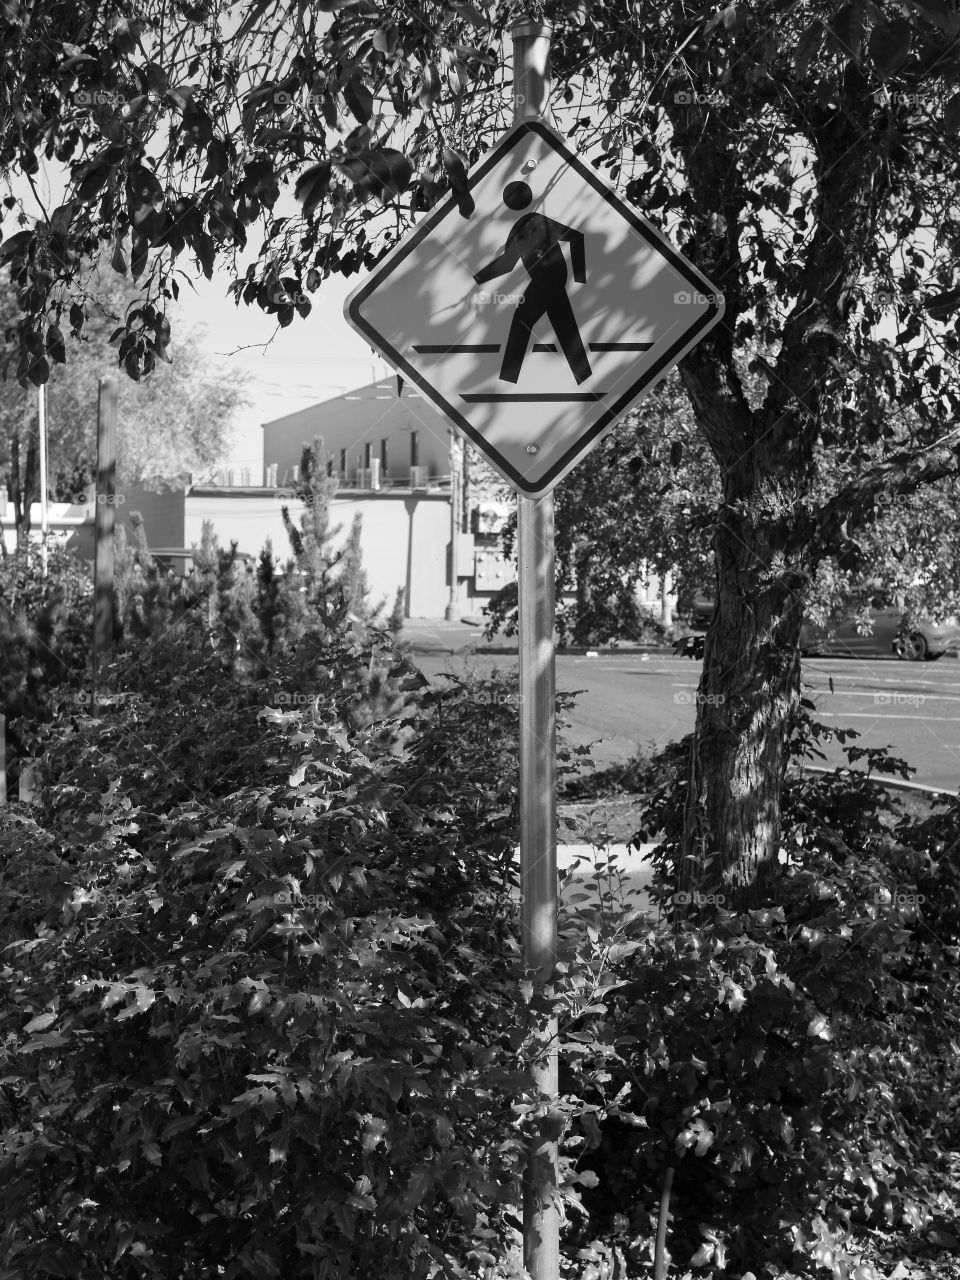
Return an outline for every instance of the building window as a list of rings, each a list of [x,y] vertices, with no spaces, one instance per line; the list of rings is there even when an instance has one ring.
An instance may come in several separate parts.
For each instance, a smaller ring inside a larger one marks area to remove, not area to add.
[[[333,474],[334,462],[332,455],[329,455],[327,462],[327,476],[332,478]]]
[[[380,446],[380,458],[381,474],[386,475],[388,468],[388,442],[387,438],[382,438]]]
[[[371,467],[372,455],[372,446],[369,442],[364,445],[364,468],[369,471]]]
[[[347,450],[343,447],[340,451],[340,471],[341,477],[345,480],[347,476]]]
[[[413,429],[410,434],[410,463],[411,467],[415,467],[419,465],[419,432]]]

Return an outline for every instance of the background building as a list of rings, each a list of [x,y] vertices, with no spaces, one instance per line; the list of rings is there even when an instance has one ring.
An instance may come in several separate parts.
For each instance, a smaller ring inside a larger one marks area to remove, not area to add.
[[[304,448],[320,438],[328,454],[330,475],[338,481],[330,512],[334,547],[349,536],[355,516],[361,516],[361,554],[373,602],[391,610],[399,587],[404,587],[407,618],[478,617],[493,595],[516,578],[516,564],[501,556],[500,533],[516,502],[511,491],[475,451],[464,445],[437,411],[412,387],[391,376],[263,424],[263,467],[259,475],[250,467],[231,468],[177,488],[149,489],[141,484],[118,486],[116,523],[132,533],[131,516],[139,513],[149,547],[182,573],[190,568],[189,548],[200,544],[204,522],[209,520],[220,544],[256,558],[268,542],[281,565],[292,555],[281,512],[285,505],[298,528],[305,508],[296,495]],[[93,558],[93,493],[86,504],[49,504],[50,533]],[[661,611],[660,583],[653,578],[639,597],[656,615]],[[7,549],[16,546],[11,512],[0,514]],[[32,540],[39,540],[39,504],[34,504]]]

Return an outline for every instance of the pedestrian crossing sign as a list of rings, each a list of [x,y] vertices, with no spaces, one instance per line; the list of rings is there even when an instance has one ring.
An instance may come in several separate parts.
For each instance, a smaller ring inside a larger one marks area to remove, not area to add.
[[[513,126],[467,175],[474,211],[465,219],[453,194],[440,201],[377,265],[345,301],[347,322],[400,374],[415,385],[518,492],[535,498],[551,490],[646,391],[662,379],[723,316],[723,299],[713,284],[652,225],[574,153],[552,127],[537,119]]]

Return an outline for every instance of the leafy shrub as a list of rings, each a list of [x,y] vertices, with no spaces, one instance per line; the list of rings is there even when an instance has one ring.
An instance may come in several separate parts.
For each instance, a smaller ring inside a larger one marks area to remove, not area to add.
[[[562,1086],[595,1108],[596,1124],[571,1131],[597,1189],[585,1191],[579,1238],[586,1255],[648,1266],[652,1256],[656,1209],[668,1169],[673,1168],[671,1247],[679,1264],[737,1275],[818,1275],[824,1267],[838,1280],[865,1280],[870,1275],[851,1240],[867,1226],[915,1232],[954,1210],[944,1191],[953,1179],[945,1156],[960,1135],[954,1111],[943,1103],[960,1092],[960,1021],[956,1004],[960,883],[960,804],[920,821],[902,813],[899,801],[870,777],[844,770],[821,776],[789,776],[784,789],[781,862],[764,882],[765,910],[746,910],[708,898],[678,903],[675,890],[689,743],[682,741],[651,762],[643,836],[664,835],[652,858],[660,923],[625,916],[614,935],[598,916],[589,948],[571,959]],[[814,755],[827,731],[804,713],[791,740],[795,757]],[[851,763],[865,758],[871,771],[906,772],[903,761],[853,745],[844,747]]]
[[[74,554],[57,547],[49,549],[47,576],[44,576],[40,551],[25,550],[0,560],[0,711],[7,719],[8,740],[9,790],[15,794],[14,782],[18,775],[17,760],[22,755],[21,720],[34,721],[44,718],[49,710],[49,690],[66,685],[81,688],[88,667],[93,615],[93,592],[90,571]]]
[[[308,635],[294,663],[263,694],[175,629],[148,652],[116,665],[130,687],[94,720],[66,700],[42,738],[45,784],[34,817],[9,821],[3,829],[2,890],[5,1001],[0,1016],[2,1258],[3,1280],[50,1275],[103,1277],[314,1276],[325,1263],[336,1275],[425,1276],[434,1263],[457,1277],[471,1274],[470,1252],[489,1239],[501,1254],[515,1233],[503,1216],[516,1202],[523,1135],[512,1105],[528,1085],[521,1048],[525,1018],[510,890],[517,819],[514,779],[488,795],[483,752],[499,749],[489,733],[463,754],[464,722],[485,714],[479,703],[422,691],[423,678],[392,654],[392,675],[408,701],[395,723],[354,724],[372,651],[340,626]]]

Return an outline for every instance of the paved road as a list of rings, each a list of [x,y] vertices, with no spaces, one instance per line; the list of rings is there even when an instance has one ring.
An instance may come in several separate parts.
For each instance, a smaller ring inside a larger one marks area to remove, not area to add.
[[[955,791],[960,784],[960,662],[946,658],[936,662],[907,663],[889,659],[818,658],[803,662],[806,695],[816,704],[816,718],[831,726],[856,729],[861,735],[857,745],[888,746],[917,769],[911,780]],[[695,716],[695,697],[701,663],[662,655],[601,656],[594,658],[561,656],[557,662],[558,689],[582,690],[567,737],[572,743],[593,743],[593,756],[601,766],[626,760],[640,748],[661,747],[692,729]],[[465,655],[434,652],[418,654],[414,659],[429,678],[444,670],[461,671],[465,662],[481,674],[495,667],[516,669],[516,656]],[[826,749],[826,764],[845,763],[841,748],[835,743]]]

